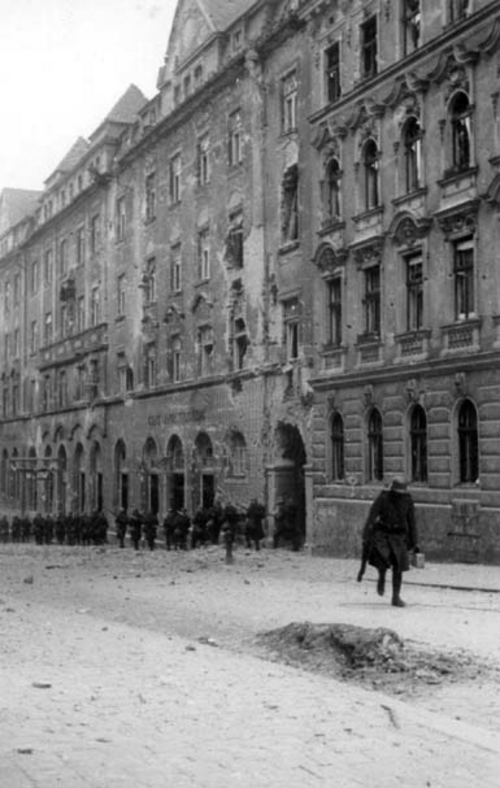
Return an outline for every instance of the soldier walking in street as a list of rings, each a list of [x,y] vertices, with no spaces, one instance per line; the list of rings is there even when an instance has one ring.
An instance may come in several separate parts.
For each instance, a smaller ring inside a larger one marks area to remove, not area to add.
[[[397,477],[392,480],[390,488],[382,491],[372,505],[363,532],[363,545],[367,552],[367,562],[378,570],[377,593],[382,597],[385,592],[385,579],[387,570],[392,567],[392,606],[404,607],[406,603],[400,597],[403,573],[410,568],[408,550],[418,552],[414,507],[412,497],[407,491],[407,485],[404,480]]]

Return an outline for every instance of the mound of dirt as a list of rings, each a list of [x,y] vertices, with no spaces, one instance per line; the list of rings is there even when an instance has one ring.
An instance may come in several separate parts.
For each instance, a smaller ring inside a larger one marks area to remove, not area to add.
[[[447,654],[428,650],[414,643],[404,642],[395,631],[385,628],[372,629],[348,624],[313,624],[309,622],[290,623],[283,628],[261,633],[256,640],[271,659],[317,672],[327,673],[343,680],[352,681],[398,694],[416,691],[422,686],[440,684],[445,681],[470,680],[488,671],[488,667],[463,651]]]

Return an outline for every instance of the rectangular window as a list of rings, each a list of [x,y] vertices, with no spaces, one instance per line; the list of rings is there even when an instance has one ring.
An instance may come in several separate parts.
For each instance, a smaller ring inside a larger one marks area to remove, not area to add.
[[[43,379],[42,394],[42,407],[43,411],[48,411],[50,407],[51,403],[51,380],[50,375],[45,375]]]
[[[38,293],[40,285],[40,271],[39,260],[34,260],[31,266],[31,294],[34,295]]]
[[[181,246],[179,245],[172,249],[171,256],[171,288],[174,293],[178,293],[182,291],[182,265]]]
[[[406,276],[407,298],[407,331],[417,331],[423,327],[423,272],[422,257],[420,253],[406,258]]]
[[[342,277],[338,276],[328,282],[328,343],[333,346],[340,346],[342,342]]]
[[[85,301],[84,296],[80,296],[77,301],[76,306],[76,328],[78,333],[82,332],[85,328]]]
[[[170,160],[169,171],[169,196],[171,204],[176,204],[180,202],[181,198],[181,157],[179,153]]]
[[[44,323],[44,345],[50,345],[52,341],[53,330],[52,319],[52,313],[48,312],[45,316]]]
[[[151,173],[146,177],[145,186],[145,216],[146,222],[152,222],[156,217],[156,173]]]
[[[116,241],[122,241],[125,239],[126,229],[126,210],[125,197],[123,196],[118,198],[116,202]]]
[[[4,335],[4,358],[5,362],[7,362],[9,358],[10,352],[10,335],[7,331]]]
[[[248,347],[248,336],[245,321],[241,318],[237,318],[234,320],[233,331],[233,361],[234,369],[239,371],[245,368],[245,358]]]
[[[238,109],[229,116],[228,160],[231,167],[240,164],[243,159],[242,123],[241,110]]]
[[[15,274],[14,278],[13,289],[13,298],[15,307],[20,303],[21,283],[20,274]]]
[[[295,70],[282,79],[281,86],[282,116],[282,132],[287,133],[296,129],[297,125],[297,99],[298,89],[297,74]]]
[[[420,46],[421,26],[421,4],[420,0],[402,0],[403,4],[403,43],[404,55],[407,55],[416,50]]]
[[[18,358],[19,357],[20,349],[20,333],[19,328],[16,328],[13,333],[13,354],[14,358]]]
[[[36,320],[31,321],[30,330],[30,340],[29,349],[31,354],[37,353],[38,349],[38,324]]]
[[[49,285],[52,283],[53,275],[53,253],[52,249],[48,249],[45,253],[44,258],[44,281],[45,285]]]
[[[366,335],[380,336],[381,320],[381,313],[380,308],[381,304],[380,279],[380,266],[372,266],[364,271],[365,282],[364,283],[365,291],[363,304],[364,310],[364,331]]]
[[[84,227],[79,227],[76,232],[76,240],[75,238],[76,245],[76,261],[77,265],[83,265],[85,261],[85,231]]]
[[[100,293],[98,287],[94,287],[91,292],[91,299],[90,312],[91,326],[97,326],[100,321]]]
[[[58,407],[64,408],[68,403],[67,378],[66,370],[60,370],[58,374],[57,383],[57,393]]]
[[[10,282],[6,282],[5,286],[4,295],[4,310],[5,314],[9,314],[10,310],[11,302],[11,287]]]
[[[197,159],[198,181],[199,185],[202,186],[208,184],[210,176],[209,163],[209,135],[207,133],[199,139],[197,149]]]
[[[172,342],[172,378],[174,383],[181,381],[181,360],[182,346],[180,337],[175,337]]]
[[[126,299],[125,280],[125,276],[126,275],[122,274],[117,277],[117,316],[124,316],[126,313]]]
[[[336,42],[325,51],[325,72],[326,92],[327,102],[330,103],[337,101],[341,96],[340,63],[340,42]]]
[[[145,384],[147,388],[151,388],[157,385],[157,364],[156,347],[153,345],[146,348],[145,371]]]
[[[242,268],[244,264],[244,243],[243,220],[243,213],[239,211],[229,216],[229,228],[226,246],[226,259],[228,264],[235,268]]]
[[[454,268],[455,290],[455,318],[460,320],[473,316],[475,312],[474,303],[475,298],[474,287],[474,252],[472,239],[468,239],[454,244]]]
[[[59,245],[59,272],[61,277],[66,276],[68,268],[67,240],[63,239]]]
[[[198,238],[198,275],[200,281],[207,281],[210,277],[210,256],[209,233],[208,228],[199,233]]]
[[[361,25],[361,72],[363,77],[368,78],[377,74],[377,17],[374,15]]]
[[[59,329],[60,337],[63,338],[67,335],[67,322],[68,312],[66,304],[62,304],[60,308],[60,324]]]
[[[293,298],[283,303],[284,315],[285,345],[286,349],[287,359],[292,361],[297,359],[299,355],[300,327],[300,323],[301,313],[299,299]]]
[[[100,230],[101,226],[100,221],[100,215],[96,214],[91,218],[90,225],[90,245],[91,253],[94,254],[96,253],[100,246]]]
[[[211,374],[212,370],[213,352],[214,346],[213,331],[210,326],[205,326],[200,328],[198,332],[200,367],[200,374],[203,376]]]
[[[146,270],[143,278],[144,300],[144,305],[149,305],[155,303],[157,299],[156,280],[156,258],[153,257],[148,260],[146,266]]]
[[[293,165],[284,174],[282,185],[282,216],[281,235],[282,244],[290,243],[298,240],[299,236],[298,190],[299,186],[299,182],[298,165]]]

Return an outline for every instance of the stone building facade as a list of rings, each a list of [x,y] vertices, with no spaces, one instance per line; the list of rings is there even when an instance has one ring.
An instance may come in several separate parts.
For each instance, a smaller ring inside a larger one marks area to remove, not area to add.
[[[88,140],[80,138],[37,195],[5,193],[0,209],[0,284],[3,307],[0,495],[4,509],[102,509],[111,514],[121,505],[165,511],[170,505],[194,509],[218,496],[244,506],[256,495],[272,510],[278,495],[293,494],[308,543],[314,550],[349,555],[358,550],[360,528],[371,500],[394,473],[407,475],[418,507],[422,544],[431,556],[496,561],[499,553],[500,459],[498,444],[500,378],[497,366],[500,324],[496,257],[500,173],[498,79],[500,64],[500,15],[495,2],[448,0],[427,5],[417,0],[267,0],[179,0],[156,95],[149,101],[132,85]]]

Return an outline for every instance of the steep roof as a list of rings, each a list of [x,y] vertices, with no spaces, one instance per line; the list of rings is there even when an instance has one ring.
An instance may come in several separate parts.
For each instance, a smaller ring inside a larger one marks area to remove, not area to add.
[[[74,168],[87,152],[89,148],[89,143],[84,138],[80,136],[73,145],[56,168],[55,169],[53,174],[60,172],[69,172]]]
[[[5,232],[9,227],[13,227],[27,217],[35,212],[39,200],[42,194],[41,191],[11,188],[4,188],[0,193],[0,232]]]
[[[224,31],[238,18],[255,5],[256,0],[198,0],[200,6],[211,21],[216,29],[220,31]]]
[[[140,89],[132,83],[113,107],[106,117],[104,122],[125,123],[134,123],[140,111],[148,101]]]

